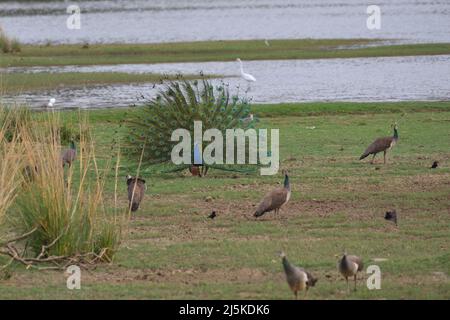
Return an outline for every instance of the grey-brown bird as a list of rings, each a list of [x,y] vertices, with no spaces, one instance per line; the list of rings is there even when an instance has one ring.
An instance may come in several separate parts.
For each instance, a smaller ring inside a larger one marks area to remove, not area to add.
[[[67,164],[68,164],[70,168],[73,162],[74,162],[76,158],[77,152],[75,144],[73,140],[71,140],[70,143],[70,148],[65,150],[62,155],[62,163],[63,167]]]
[[[298,291],[305,291],[305,298],[309,288],[314,286],[318,279],[314,277],[311,273],[300,267],[293,265],[288,261],[284,252],[280,252],[280,257],[282,258],[282,262],[287,282],[290,288],[294,294],[296,299],[298,298]]]
[[[377,138],[373,143],[369,145],[365,151],[358,160],[361,160],[365,158],[371,154],[373,155],[371,162],[372,164],[374,163],[374,159],[377,153],[382,152],[383,152],[384,156],[384,163],[386,163],[386,154],[388,150],[395,146],[398,141],[399,137],[398,132],[397,125],[394,125],[394,132],[393,136],[389,137],[387,137]]]
[[[289,200],[291,195],[290,180],[289,182],[288,172],[285,170],[283,170],[284,177],[284,183],[283,187],[277,188],[273,190],[266,194],[259,204],[254,214],[255,217],[261,217],[264,213],[268,212],[273,211],[277,214],[282,206],[286,204]]]
[[[134,212],[137,211],[143,199],[146,188],[146,182],[144,179],[133,177],[129,175],[128,174],[127,179],[128,193],[129,207],[133,213]]]
[[[356,292],[356,286],[357,274],[358,272],[363,270],[363,263],[361,258],[357,256],[353,255],[348,255],[345,251],[344,254],[340,261],[338,263],[338,268],[339,272],[343,275],[346,280],[347,284],[347,289],[349,292],[349,285],[348,278],[353,276],[354,278],[354,289]]]

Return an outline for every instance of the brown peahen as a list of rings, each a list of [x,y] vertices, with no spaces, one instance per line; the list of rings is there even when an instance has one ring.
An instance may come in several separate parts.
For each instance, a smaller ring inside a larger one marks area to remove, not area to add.
[[[397,125],[394,125],[394,132],[393,136],[389,137],[384,137],[376,139],[372,144],[368,146],[364,153],[363,153],[359,159],[361,160],[365,158],[371,154],[373,154],[373,157],[371,161],[372,164],[377,153],[382,152],[384,153],[384,163],[386,163],[386,155],[387,151],[393,147],[398,141],[399,137],[397,127]]]
[[[68,164],[70,168],[72,164],[75,161],[77,153],[76,147],[74,141],[70,141],[70,148],[65,150],[62,155],[62,163],[63,167],[67,164]]]
[[[129,175],[128,174],[127,179],[128,193],[129,207],[133,213],[134,212],[137,211],[143,199],[146,188],[146,184],[145,186],[146,181],[144,179],[133,177]]]
[[[356,292],[356,288],[357,272],[364,270],[363,269],[363,263],[361,258],[357,256],[353,255],[348,255],[345,251],[344,254],[340,261],[338,263],[338,268],[339,272],[343,275],[346,280],[347,284],[347,289],[349,292],[349,285],[348,278],[353,276],[354,278],[354,289]]]
[[[284,252],[280,252],[280,257],[282,258],[282,262],[287,282],[290,288],[295,295],[296,299],[298,298],[298,292],[304,290],[306,295],[309,288],[314,286],[318,279],[314,277],[311,273],[302,268],[293,265],[288,261]]]
[[[290,182],[289,181],[288,172],[284,170],[283,172],[285,177],[283,187],[277,188],[266,194],[265,196],[259,204],[254,214],[255,217],[261,217],[265,212],[275,211],[276,215],[278,213],[281,207],[289,201],[291,194]]]

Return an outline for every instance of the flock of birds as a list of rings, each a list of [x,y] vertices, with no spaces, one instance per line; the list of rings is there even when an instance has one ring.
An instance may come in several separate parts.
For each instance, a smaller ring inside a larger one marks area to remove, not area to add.
[[[294,265],[289,262],[284,251],[280,255],[287,283],[297,299],[299,291],[304,291],[306,296],[309,288],[314,287],[318,279],[312,275],[312,273],[305,269]],[[281,209],[289,200],[291,196],[291,190],[289,177],[287,171],[283,169],[284,181],[283,186],[274,189],[266,194],[256,207],[254,214],[255,219],[273,210],[276,216]],[[362,271],[364,265],[362,259],[355,255],[349,255],[345,252],[338,262],[337,267],[340,274],[345,278],[347,285],[347,290],[350,291],[349,278],[353,277],[354,283],[354,290],[356,290],[357,278],[358,272]],[[387,152],[397,144],[399,138],[397,125],[395,123],[394,128],[394,132],[392,136],[378,138],[370,144],[359,158],[361,160],[372,154],[371,164],[373,163],[376,155],[383,152],[385,165]],[[146,189],[146,180],[128,175],[126,178],[128,192],[129,208],[132,212],[137,211],[144,198],[144,194]],[[77,155],[75,143],[71,140],[70,148],[65,150],[62,155],[62,162],[63,168],[66,164],[70,167],[75,160]],[[240,66],[241,77],[248,82],[256,82],[255,77],[250,74],[244,72],[242,61],[238,58]],[[201,177],[204,173],[201,165],[196,165],[189,168],[192,175]],[[397,224],[397,215],[396,210],[387,211],[384,218]],[[45,107],[53,107],[56,99],[52,98]],[[214,219],[218,216],[216,211],[212,211],[208,218]],[[434,169],[438,167],[438,161],[434,161],[431,167]],[[250,113],[248,121],[253,120],[253,115]]]
[[[283,185],[272,190],[265,195],[256,207],[253,215],[256,218],[260,217],[269,212],[273,211],[277,216],[282,207],[289,202],[291,195],[291,189],[289,177],[287,170],[283,170],[284,180]],[[287,283],[297,299],[299,291],[304,291],[306,296],[309,288],[314,287],[318,279],[309,271],[301,267],[291,264],[288,260],[285,253],[281,251],[280,255]],[[338,271],[345,278],[347,285],[347,290],[350,291],[349,278],[353,278],[354,282],[354,290],[356,290],[357,278],[357,274],[362,271],[364,265],[362,259],[355,255],[350,255],[345,252],[338,262],[337,267]],[[379,153],[383,152],[384,156],[384,163],[386,163],[386,153],[396,145],[399,139],[398,129],[395,124],[393,136],[378,138],[372,142],[366,149],[360,157],[360,161],[370,155],[373,155],[371,163],[373,163],[375,156]],[[128,175],[126,178],[128,192],[129,208],[132,212],[137,211],[144,198],[146,187],[146,180]],[[63,167],[66,163],[70,166],[76,157],[76,147],[72,140],[69,148],[62,153]],[[397,214],[395,210],[387,211],[384,218],[397,224]],[[196,166],[189,169],[193,175],[201,175],[202,166]],[[218,216],[216,211],[212,211],[208,218],[214,219]],[[438,164],[436,160],[430,168],[437,168]]]
[[[281,209],[289,200],[291,196],[291,190],[289,177],[287,171],[283,169],[284,181],[283,186],[274,189],[266,194],[257,206],[253,216],[256,218],[260,217],[266,213],[273,211],[277,215]],[[304,291],[306,296],[309,288],[314,287],[318,279],[312,275],[312,273],[305,269],[294,265],[289,262],[284,251],[280,255],[287,282],[297,300],[299,291]],[[362,260],[359,256],[347,254],[346,250],[338,262],[337,267],[340,274],[345,278],[347,285],[347,290],[350,291],[349,278],[353,278],[354,282],[354,290],[356,290],[357,278],[357,274],[363,270],[364,265]],[[397,125],[394,125],[394,131],[392,136],[377,138],[369,145],[360,157],[360,160],[372,155],[371,163],[373,163],[375,156],[379,153],[383,152],[384,158],[384,163],[386,163],[386,153],[397,144],[399,137]],[[395,209],[386,212],[384,219],[394,222],[397,227],[397,213]],[[215,210],[207,217],[213,219],[218,216]],[[434,169],[438,167],[438,161],[434,161],[430,168]]]

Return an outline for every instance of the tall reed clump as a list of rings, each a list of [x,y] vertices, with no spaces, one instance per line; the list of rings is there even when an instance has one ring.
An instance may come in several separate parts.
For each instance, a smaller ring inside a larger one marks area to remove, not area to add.
[[[4,222],[4,218],[8,209],[13,203],[20,185],[20,171],[22,164],[22,157],[20,157],[18,142],[18,135],[14,133],[12,125],[17,120],[17,114],[10,109],[4,108],[0,106],[0,225]]]
[[[15,213],[17,217],[12,219],[18,234],[29,234],[26,238],[27,245],[21,262],[33,266],[40,262],[52,262],[58,269],[70,264],[88,265],[97,262],[111,262],[121,240],[123,222],[124,224],[127,210],[108,209],[104,193],[106,181],[110,178],[112,160],[107,161],[105,170],[100,169],[95,153],[94,143],[85,136],[88,126],[86,119],[80,119],[80,140],[77,147],[77,161],[70,167],[63,168],[61,156],[60,137],[60,119],[56,113],[48,113],[37,122],[24,122],[19,125],[20,146],[23,157],[23,185],[16,199]],[[116,165],[115,183],[117,184],[117,167]]]
[[[6,35],[6,34],[0,26],[0,50],[4,53],[13,53],[20,52],[21,50],[21,46],[18,40],[16,39],[12,39]]]

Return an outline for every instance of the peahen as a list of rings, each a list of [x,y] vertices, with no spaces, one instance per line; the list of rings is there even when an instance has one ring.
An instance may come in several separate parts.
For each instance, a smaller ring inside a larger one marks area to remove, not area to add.
[[[357,274],[358,272],[363,270],[363,262],[361,258],[357,256],[353,255],[348,255],[345,251],[344,254],[340,261],[338,263],[338,268],[339,272],[343,275],[346,280],[347,284],[347,289],[349,292],[349,285],[348,278],[350,277],[354,277],[354,289],[356,292],[356,286]]]
[[[293,265],[288,261],[284,252],[280,252],[280,257],[282,258],[282,262],[287,282],[290,288],[295,295],[296,299],[298,298],[298,292],[304,290],[306,295],[309,288],[314,286],[318,279],[314,277],[311,273],[304,269]]]
[[[62,163],[63,167],[67,164],[68,164],[70,168],[72,164],[75,161],[77,154],[75,143],[72,139],[70,142],[70,148],[65,150],[62,155]]]
[[[287,170],[283,170],[284,177],[284,183],[283,187],[280,187],[273,190],[266,194],[259,204],[254,214],[255,217],[261,217],[264,213],[268,212],[273,211],[277,214],[282,206],[286,204],[289,200],[291,195],[291,190],[290,183]]]
[[[129,207],[133,213],[134,212],[137,211],[143,199],[146,188],[146,184],[145,186],[146,181],[144,179],[133,177],[129,175],[125,178],[127,179]]]
[[[365,158],[371,154],[373,154],[373,157],[371,161],[372,164],[377,153],[382,152],[384,153],[384,163],[386,163],[386,154],[388,150],[395,146],[395,145],[398,141],[399,137],[398,132],[397,125],[394,125],[394,132],[393,136],[388,137],[384,137],[376,139],[373,143],[369,145],[365,151],[358,160],[361,160]]]

